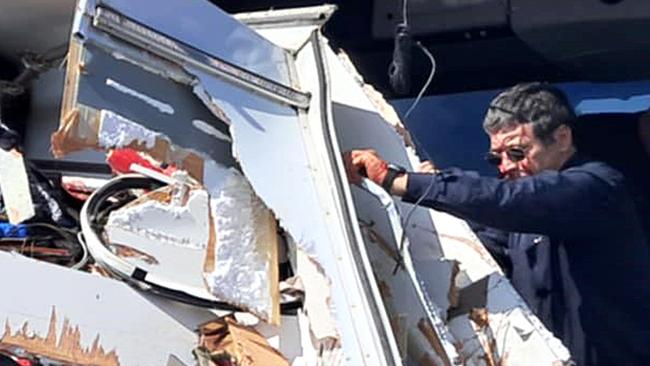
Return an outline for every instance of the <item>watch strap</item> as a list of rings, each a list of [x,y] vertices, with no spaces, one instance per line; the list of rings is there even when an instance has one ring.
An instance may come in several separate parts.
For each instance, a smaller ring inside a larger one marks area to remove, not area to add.
[[[381,185],[383,189],[390,193],[395,179],[400,175],[406,173],[406,169],[402,167],[390,164],[386,175]]]

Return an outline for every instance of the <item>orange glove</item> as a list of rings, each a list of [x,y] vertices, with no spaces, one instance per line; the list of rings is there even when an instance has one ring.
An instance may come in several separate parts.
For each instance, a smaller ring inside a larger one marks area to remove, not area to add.
[[[363,176],[367,177],[381,186],[388,172],[388,164],[380,158],[376,151],[369,149],[365,150],[352,150],[345,153],[343,157],[348,178],[351,183],[358,184],[361,182]]]

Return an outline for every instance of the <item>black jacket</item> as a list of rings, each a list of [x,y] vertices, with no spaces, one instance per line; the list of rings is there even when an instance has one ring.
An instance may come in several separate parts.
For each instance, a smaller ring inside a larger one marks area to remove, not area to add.
[[[453,169],[436,174],[409,174],[406,201],[413,202],[426,193],[422,204],[478,223],[509,232],[507,251],[511,261],[513,285],[547,327],[565,343],[578,365],[650,365],[650,256],[634,205],[620,173],[604,163],[587,160],[576,155],[559,171],[546,171],[534,176],[507,181]]]

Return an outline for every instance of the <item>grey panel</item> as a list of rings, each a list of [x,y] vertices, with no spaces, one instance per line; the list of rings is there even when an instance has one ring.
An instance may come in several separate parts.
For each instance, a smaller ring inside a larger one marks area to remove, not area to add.
[[[94,108],[111,110],[154,131],[159,131],[171,138],[179,146],[206,153],[215,159],[228,165],[234,165],[230,150],[230,143],[217,139],[194,127],[191,121],[202,120],[227,135],[229,134],[227,126],[213,115],[195,95],[189,87],[156,75],[125,61],[118,60],[99,48],[86,46],[87,60],[85,66],[87,72],[82,73],[79,84],[78,102]],[[147,102],[108,84],[123,86],[171,107],[173,110],[172,114],[164,112]]]

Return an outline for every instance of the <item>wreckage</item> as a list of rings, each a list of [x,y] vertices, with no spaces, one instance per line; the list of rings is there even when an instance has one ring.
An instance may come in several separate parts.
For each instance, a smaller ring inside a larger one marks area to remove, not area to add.
[[[464,221],[445,214],[396,201],[375,184],[349,185],[340,154],[352,148],[371,147],[391,161],[413,167],[420,163],[408,134],[392,107],[363,79],[343,52],[336,53],[319,30],[336,8],[329,6],[229,15],[204,0],[167,1],[166,10],[151,14],[148,1],[80,0],[73,10],[71,1],[59,1],[74,17],[65,53],[65,68],[42,56],[26,67],[31,74],[32,108],[23,145],[9,144],[0,151],[0,184],[9,232],[3,239],[0,261],[7,275],[0,277],[0,317],[4,323],[0,354],[18,364],[169,365],[520,365],[557,365],[571,362],[567,350],[533,315]],[[19,96],[25,80],[3,84],[3,96]],[[43,132],[52,130],[51,159]]]

